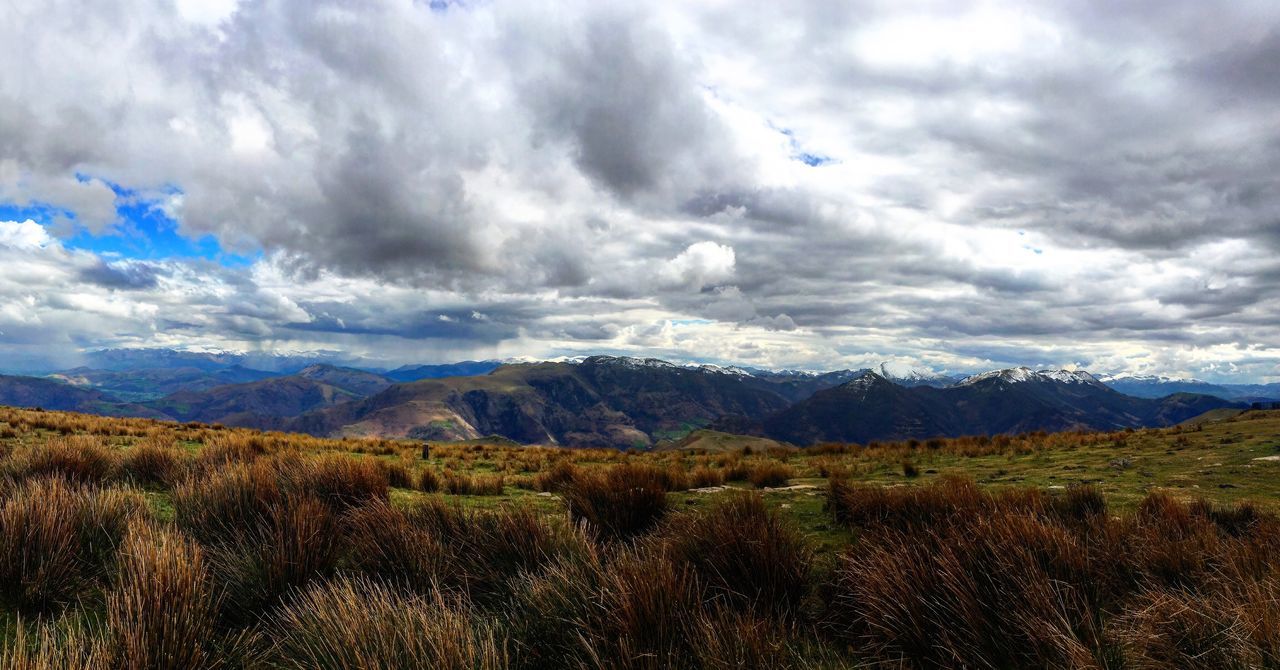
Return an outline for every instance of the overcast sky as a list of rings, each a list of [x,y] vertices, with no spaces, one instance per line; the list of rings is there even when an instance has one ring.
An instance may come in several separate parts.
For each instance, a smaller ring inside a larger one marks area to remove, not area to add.
[[[1017,364],[1247,381],[1280,379],[1280,3],[1270,2],[1023,2],[428,2],[11,0],[0,7],[0,359],[63,361],[88,348],[149,346],[281,351],[334,350],[389,363],[609,352],[776,367],[853,368],[888,359],[956,372]]]

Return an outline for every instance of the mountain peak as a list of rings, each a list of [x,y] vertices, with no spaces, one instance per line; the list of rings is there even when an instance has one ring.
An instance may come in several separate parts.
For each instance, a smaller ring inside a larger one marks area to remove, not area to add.
[[[1018,383],[1035,380],[1038,376],[1036,372],[1025,366],[990,371],[970,376],[959,382],[957,386],[966,386],[993,379],[1010,383]]]
[[[1017,367],[990,371],[971,376],[959,382],[957,386],[965,386],[989,380],[997,380],[1007,383],[1019,383],[1035,381],[1044,382],[1053,382],[1065,384],[1085,384],[1102,385],[1095,376],[1084,370],[1068,370],[1064,369],[1035,371],[1025,366]]]

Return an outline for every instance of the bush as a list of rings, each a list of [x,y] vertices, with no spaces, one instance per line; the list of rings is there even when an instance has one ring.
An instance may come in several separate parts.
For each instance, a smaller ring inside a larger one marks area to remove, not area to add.
[[[417,490],[424,492],[433,493],[439,491],[442,486],[441,476],[434,469],[428,468],[424,468],[419,474],[417,481]]]
[[[392,587],[365,579],[342,579],[326,584],[317,584],[295,595],[270,620],[273,662],[277,667],[307,669],[379,668],[388,670],[429,668],[469,670],[508,668],[506,652],[493,624],[478,617],[461,604],[450,602],[438,593],[428,596],[404,594]]]
[[[621,540],[634,537],[651,529],[665,516],[668,510],[664,471],[650,466],[624,464],[609,468],[602,473],[584,471],[577,474],[573,482],[562,492],[571,518],[576,522],[584,523],[601,538],[608,540]]]

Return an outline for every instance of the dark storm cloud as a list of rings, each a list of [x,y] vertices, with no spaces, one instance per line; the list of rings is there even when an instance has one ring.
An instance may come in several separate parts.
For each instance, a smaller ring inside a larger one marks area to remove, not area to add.
[[[79,280],[111,289],[133,290],[155,288],[160,273],[156,267],[142,262],[123,262],[109,263],[97,258],[95,262],[79,271]]]

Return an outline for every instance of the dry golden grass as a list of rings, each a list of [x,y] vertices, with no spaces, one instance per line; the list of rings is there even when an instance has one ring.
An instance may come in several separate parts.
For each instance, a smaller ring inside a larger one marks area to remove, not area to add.
[[[0,608],[8,625],[0,645],[0,668],[332,667],[709,668],[954,667],[1279,667],[1280,652],[1280,521],[1267,501],[1237,503],[1234,488],[1204,487],[1215,503],[1151,486],[1142,471],[1179,458],[1259,486],[1267,466],[1248,467],[1269,438],[1258,418],[1155,432],[1037,434],[790,449],[692,450],[641,453],[479,444],[432,445],[425,461],[418,443],[384,440],[328,439],[207,426],[0,408]],[[1038,463],[1059,486],[1017,486],[1002,471]],[[946,474],[978,462],[986,468],[982,483]],[[1082,462],[1092,463],[1093,484],[1076,483]],[[1214,466],[1225,445],[1235,450],[1235,462]],[[1117,481],[1139,493],[1117,499]]]

